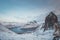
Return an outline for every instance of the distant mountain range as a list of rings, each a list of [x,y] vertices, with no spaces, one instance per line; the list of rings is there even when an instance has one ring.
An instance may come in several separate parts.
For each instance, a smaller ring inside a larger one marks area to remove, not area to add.
[[[41,23],[44,23],[46,15],[40,15],[42,16],[37,16],[36,19],[31,21],[27,23],[23,23],[13,22],[0,22],[0,26],[3,26],[11,30],[12,31],[16,32],[17,33],[22,33],[31,32],[41,25]],[[58,19],[59,23],[60,21],[60,15],[57,15]]]
[[[37,21],[33,21],[29,22],[25,24],[18,23],[14,22],[0,22],[0,26],[4,26],[5,28],[10,30],[14,32],[19,34],[24,33],[29,33],[33,31],[38,27],[39,27],[39,23],[38,25]]]

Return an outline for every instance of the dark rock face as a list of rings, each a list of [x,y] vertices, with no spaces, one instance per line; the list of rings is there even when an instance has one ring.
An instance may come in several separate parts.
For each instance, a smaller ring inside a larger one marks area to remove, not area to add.
[[[55,23],[54,27],[55,31],[53,34],[55,37],[58,36],[60,37],[60,24],[56,23]]]
[[[45,24],[49,23],[47,24],[53,24],[57,22],[58,22],[57,16],[52,12],[50,12],[50,14],[46,17],[45,22]]]
[[[54,40],[59,40],[60,37],[58,36],[57,36],[52,39]]]
[[[56,15],[52,12],[50,12],[48,16],[46,16],[45,20],[44,31],[48,29],[49,28],[53,28],[54,23],[57,23],[58,21],[58,19]]]

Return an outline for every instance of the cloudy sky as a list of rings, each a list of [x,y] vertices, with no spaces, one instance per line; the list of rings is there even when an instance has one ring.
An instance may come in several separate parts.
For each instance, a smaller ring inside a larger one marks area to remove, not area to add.
[[[26,22],[34,19],[36,16],[48,13],[49,12],[58,8],[59,9],[60,0],[0,0],[0,20],[4,21],[17,22]]]

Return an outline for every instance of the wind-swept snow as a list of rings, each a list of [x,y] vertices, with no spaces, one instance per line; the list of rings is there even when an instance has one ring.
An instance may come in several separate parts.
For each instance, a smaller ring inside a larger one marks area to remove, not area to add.
[[[38,28],[37,28],[35,32],[23,34],[17,34],[11,31],[3,26],[0,26],[0,39],[3,40],[52,40],[53,39],[53,35],[52,35],[54,31],[52,30],[48,30],[45,32],[43,32],[43,30],[44,29],[40,30],[41,26]]]

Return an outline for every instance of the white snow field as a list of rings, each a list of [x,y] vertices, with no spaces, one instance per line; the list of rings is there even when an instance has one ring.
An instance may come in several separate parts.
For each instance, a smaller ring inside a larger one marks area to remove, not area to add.
[[[43,33],[43,29],[40,29],[42,25],[41,26],[37,28],[35,32],[22,34],[17,34],[13,32],[7,28],[3,26],[0,26],[0,40],[52,40],[53,38],[53,34],[54,30],[48,30],[44,32]]]

